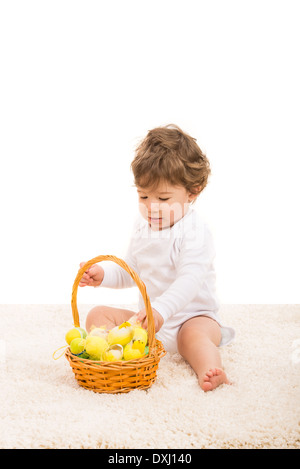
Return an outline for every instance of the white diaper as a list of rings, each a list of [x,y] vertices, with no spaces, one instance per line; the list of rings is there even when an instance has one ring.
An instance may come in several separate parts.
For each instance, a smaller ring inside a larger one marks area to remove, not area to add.
[[[180,328],[182,324],[178,324],[173,326],[169,325],[168,320],[156,334],[156,338],[161,341],[166,351],[172,353],[178,353],[177,342],[177,336]],[[222,337],[219,346],[227,345],[232,342],[235,336],[235,330],[228,326],[223,325],[216,314],[205,312],[199,315],[199,312],[192,315],[190,315],[188,319],[198,316],[202,315],[210,317],[216,321],[220,325]]]

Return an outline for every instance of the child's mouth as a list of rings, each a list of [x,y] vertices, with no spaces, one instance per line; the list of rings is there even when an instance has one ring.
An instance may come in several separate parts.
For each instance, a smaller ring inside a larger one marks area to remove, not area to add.
[[[152,223],[158,223],[162,221],[162,218],[160,217],[148,217],[148,221]]]

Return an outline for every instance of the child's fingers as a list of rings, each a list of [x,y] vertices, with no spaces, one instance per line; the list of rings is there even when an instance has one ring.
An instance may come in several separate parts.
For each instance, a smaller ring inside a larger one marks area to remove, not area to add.
[[[96,273],[97,269],[92,267],[95,267],[93,266],[92,266],[86,270],[82,276],[79,282],[79,286],[82,287],[88,286],[92,286],[94,283],[93,275]],[[81,268],[87,263],[85,262],[81,262],[80,264],[80,268]]]
[[[80,286],[85,286],[90,285],[92,280],[90,276],[88,275],[90,274],[84,273],[80,280],[79,285]]]
[[[81,278],[82,281],[87,281],[91,278],[89,274],[85,273],[84,273]]]
[[[81,279],[79,283],[79,285],[88,285],[89,284],[89,280],[87,279]]]
[[[146,316],[146,313],[145,313],[142,311],[138,313],[137,316],[137,321],[142,323],[144,320]]]
[[[90,280],[90,277],[86,274],[84,274],[80,280],[81,283],[85,284],[89,284]]]
[[[146,329],[147,327],[147,317],[146,310],[144,309],[140,311],[139,311],[137,315],[137,321],[139,321],[140,322],[142,327]]]
[[[87,273],[91,276],[89,277],[93,277],[96,274],[98,273],[98,267],[94,265],[95,266],[91,266],[86,272]]]
[[[79,286],[83,287],[88,286],[93,286],[93,281],[90,281],[86,282],[81,282],[80,281]]]
[[[86,263],[87,262],[82,262],[79,264],[80,266],[81,269]],[[89,268],[84,272],[87,273],[91,271],[89,270],[91,270],[93,266]]]
[[[144,329],[147,329],[148,325],[147,320],[147,316],[141,324]]]
[[[139,322],[138,319],[136,312],[135,314],[128,319],[128,321],[131,325],[135,325]]]

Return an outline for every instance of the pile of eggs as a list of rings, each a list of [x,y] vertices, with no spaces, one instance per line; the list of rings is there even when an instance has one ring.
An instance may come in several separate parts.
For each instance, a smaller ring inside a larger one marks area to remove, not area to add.
[[[69,330],[65,337],[67,343],[70,347],[70,352],[75,355],[84,359],[89,359],[97,361],[110,361],[131,360],[140,358],[148,353],[148,335],[146,330],[139,325],[133,325],[128,322],[124,323],[109,330],[104,327],[93,328],[89,334],[81,327],[75,327]]]

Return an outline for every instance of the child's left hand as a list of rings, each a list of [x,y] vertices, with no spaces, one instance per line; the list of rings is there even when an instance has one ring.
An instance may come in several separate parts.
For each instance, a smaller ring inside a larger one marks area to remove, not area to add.
[[[162,326],[164,322],[164,320],[162,316],[161,316],[159,312],[152,308],[153,315],[155,327],[155,332],[158,332]],[[142,327],[146,330],[148,326],[147,321],[147,316],[146,311],[144,308],[137,313],[137,321],[141,322]]]

